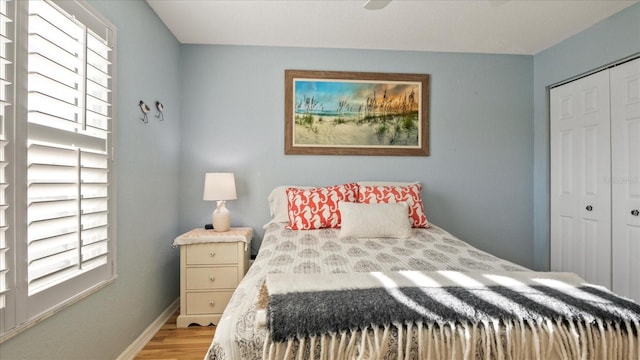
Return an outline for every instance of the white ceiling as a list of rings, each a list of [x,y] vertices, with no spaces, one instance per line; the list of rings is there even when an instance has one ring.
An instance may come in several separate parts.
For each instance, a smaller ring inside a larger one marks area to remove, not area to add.
[[[365,0],[146,0],[179,41],[186,44],[215,44],[401,50],[514,54],[535,54],[575,34],[637,2],[638,0],[437,0],[393,0],[382,10],[367,10],[363,8]]]

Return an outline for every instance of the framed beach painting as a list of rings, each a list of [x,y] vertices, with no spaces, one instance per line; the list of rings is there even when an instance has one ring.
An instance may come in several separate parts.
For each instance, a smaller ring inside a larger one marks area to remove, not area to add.
[[[292,70],[285,70],[285,154],[354,155],[429,156],[429,74],[378,73]]]

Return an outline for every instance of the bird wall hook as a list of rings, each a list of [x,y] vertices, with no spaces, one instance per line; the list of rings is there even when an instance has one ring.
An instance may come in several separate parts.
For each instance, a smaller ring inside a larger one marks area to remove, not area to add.
[[[147,115],[150,110],[150,107],[140,99],[139,106],[143,114],[143,116],[141,119],[145,124],[148,123],[148,115]]]
[[[154,116],[160,120],[160,121],[164,121],[164,116],[163,112],[164,108],[163,104],[159,101],[156,101],[155,103],[158,114]]]

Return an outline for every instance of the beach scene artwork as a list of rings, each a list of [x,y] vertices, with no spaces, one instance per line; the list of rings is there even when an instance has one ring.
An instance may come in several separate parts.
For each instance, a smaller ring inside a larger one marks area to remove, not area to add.
[[[293,80],[293,145],[307,147],[395,148],[416,149],[421,148],[421,110],[421,82],[390,81],[330,80],[305,78]]]

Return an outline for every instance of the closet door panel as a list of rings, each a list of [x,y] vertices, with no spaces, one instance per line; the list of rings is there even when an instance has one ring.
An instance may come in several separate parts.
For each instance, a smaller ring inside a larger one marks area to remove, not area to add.
[[[640,302],[640,147],[640,59],[616,67],[611,70],[611,101],[612,109],[611,113],[612,141],[612,177],[609,179],[612,187],[613,263],[613,290],[618,293]]]
[[[574,268],[572,253],[576,245],[576,205],[578,198],[576,187],[576,179],[577,163],[574,159],[576,155],[576,131],[577,115],[575,110],[578,106],[575,94],[576,90],[572,83],[558,88],[551,89],[550,96],[550,110],[551,122],[550,126],[551,182],[552,205],[551,210],[551,268],[555,271],[561,271]]]
[[[553,271],[566,271],[575,272],[590,282],[599,284],[607,287],[611,287],[611,220],[610,203],[611,199],[610,186],[601,180],[610,175],[610,122],[609,79],[608,71],[603,71],[553,89],[550,94],[551,182],[551,266]]]

